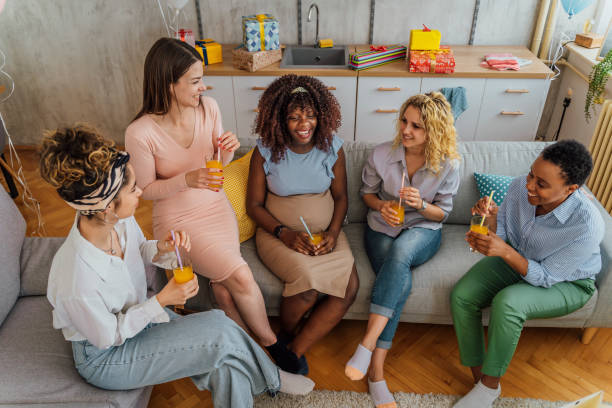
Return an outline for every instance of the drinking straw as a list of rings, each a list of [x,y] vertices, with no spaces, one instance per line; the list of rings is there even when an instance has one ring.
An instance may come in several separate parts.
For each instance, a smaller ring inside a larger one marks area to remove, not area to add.
[[[398,207],[401,207],[401,199],[402,201],[401,195],[401,191],[404,187],[405,177],[405,172],[404,170],[402,177],[402,182],[400,192],[399,204]]]
[[[218,141],[218,160],[221,164],[221,150],[220,139],[221,139],[219,136]]]
[[[487,207],[486,205],[487,211],[491,203],[493,195],[495,191],[496,190],[492,190],[488,198],[487,203]],[[482,219],[480,225],[480,227],[482,227],[484,223],[486,216],[484,215],[483,214]]]
[[[302,216],[299,217],[306,230],[310,238],[310,239],[314,241],[314,239],[307,225]]]
[[[175,252],[177,256],[178,261],[181,271],[183,270],[183,266],[176,241],[175,234],[173,230],[171,230],[171,235],[174,242],[174,246]]]

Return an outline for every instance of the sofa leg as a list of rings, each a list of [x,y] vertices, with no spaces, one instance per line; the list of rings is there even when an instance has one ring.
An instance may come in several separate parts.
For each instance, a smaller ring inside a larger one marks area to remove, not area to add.
[[[596,334],[598,330],[598,328],[594,327],[588,327],[583,329],[583,331],[581,339],[582,344],[587,345],[590,343]]]

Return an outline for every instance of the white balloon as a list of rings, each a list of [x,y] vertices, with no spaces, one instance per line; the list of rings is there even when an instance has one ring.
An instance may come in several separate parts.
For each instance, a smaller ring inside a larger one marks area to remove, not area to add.
[[[178,10],[180,10],[185,6],[188,1],[189,0],[167,0],[168,5]],[[0,0],[1,3],[4,0]]]

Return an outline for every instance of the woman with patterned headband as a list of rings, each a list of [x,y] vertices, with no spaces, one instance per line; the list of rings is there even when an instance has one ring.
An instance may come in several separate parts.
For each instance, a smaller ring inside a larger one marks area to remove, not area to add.
[[[42,144],[40,166],[42,176],[77,213],[69,235],[53,259],[48,283],[47,296],[53,308],[53,327],[62,330],[65,339],[72,342],[73,355],[78,372],[87,382],[104,389],[125,390],[156,384],[190,376],[198,388],[211,390],[215,407],[252,407],[252,394],[281,391],[298,394],[307,393],[314,385],[309,379],[284,372],[274,365],[263,350],[237,325],[219,310],[179,317],[164,306],[182,304],[199,291],[197,277],[186,283],[178,284],[172,279],[155,296],[147,297],[145,268],[151,264],[170,269],[176,266],[175,245],[188,251],[191,246],[189,235],[177,230],[174,240],[169,232],[161,241],[147,241],[133,216],[142,192],[136,185],[134,172],[129,162],[129,155],[114,148],[113,143],[85,125],[47,132]]]
[[[315,78],[306,76],[286,75],[272,82],[261,97],[254,131],[260,135],[251,160],[247,198],[247,213],[258,225],[256,240],[258,254],[265,265],[285,283],[280,308],[282,339],[287,342],[291,355],[292,372],[306,373],[308,369],[304,354],[313,344],[327,334],[342,318],[354,300],[359,286],[359,281],[348,241],[341,228],[348,206],[346,173],[343,140],[334,134],[341,122],[340,108],[335,98],[323,83]],[[319,233],[320,242],[311,240],[299,217],[304,219],[311,233]],[[304,315],[311,310],[310,317],[301,325]],[[319,295],[326,295],[318,304]]]

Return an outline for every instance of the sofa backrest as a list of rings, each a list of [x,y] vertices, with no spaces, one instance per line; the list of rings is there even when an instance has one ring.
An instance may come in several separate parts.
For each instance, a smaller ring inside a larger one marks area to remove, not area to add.
[[[26,223],[18,209],[3,187],[0,186],[0,294],[0,326],[14,305],[19,295],[20,289],[20,255],[26,229]]]
[[[455,224],[469,224],[471,216],[470,210],[479,197],[474,177],[474,172],[512,176],[517,176],[528,173],[531,165],[543,148],[552,143],[549,142],[514,142],[460,142],[457,147],[461,157],[460,171],[461,175],[461,182],[458,193],[454,200],[453,209],[446,223]],[[358,142],[346,142],[343,147],[345,152],[347,171],[347,184],[349,199],[347,218],[349,222],[366,222],[367,209],[360,196],[361,180],[362,169],[369,155],[377,144]],[[247,152],[253,146],[242,146],[236,156],[240,156]]]

